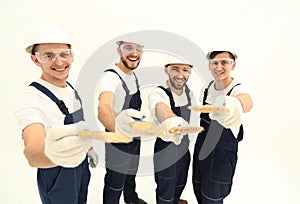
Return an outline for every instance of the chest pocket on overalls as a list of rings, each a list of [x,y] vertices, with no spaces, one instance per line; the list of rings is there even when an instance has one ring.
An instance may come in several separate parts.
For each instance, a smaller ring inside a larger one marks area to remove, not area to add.
[[[42,85],[36,82],[33,82],[29,85],[36,88],[49,97],[52,101],[56,103],[58,107],[65,116],[64,123],[65,125],[69,124],[73,124],[84,120],[84,116],[82,106],[82,102],[77,92],[70,83],[67,82],[68,85],[74,90],[75,94],[75,98],[80,101],[81,107],[80,109],[70,114],[67,107],[66,107],[64,102],[63,101],[58,99],[51,91]]]

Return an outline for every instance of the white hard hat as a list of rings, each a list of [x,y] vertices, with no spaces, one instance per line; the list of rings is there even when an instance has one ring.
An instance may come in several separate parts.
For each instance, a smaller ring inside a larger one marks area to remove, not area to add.
[[[123,43],[129,43],[138,44],[142,46],[146,45],[145,44],[145,40],[144,38],[146,37],[137,34],[137,32],[132,32],[134,33],[127,33],[120,36],[115,39],[116,40],[116,44],[119,46]]]
[[[189,63],[185,61],[179,57],[171,56],[173,55],[169,55],[165,58],[164,63],[164,67],[168,67],[168,66],[177,64],[178,65],[187,65],[191,68],[194,66]]]
[[[116,44],[119,46],[124,43],[128,43],[137,44],[143,46],[145,46],[139,42],[136,42],[132,40],[131,41],[125,40],[127,41],[119,40],[121,41],[117,41]]]
[[[234,58],[235,61],[237,59],[237,55],[232,51],[222,50],[216,50],[208,52],[206,57],[208,58],[206,59],[211,59],[211,55],[212,53],[227,52],[231,54]]]
[[[27,34],[25,42],[25,49],[28,53],[32,53],[34,45],[39,44],[50,43],[54,43],[69,44],[71,47],[71,42],[67,35],[66,34],[61,28],[57,26],[52,24],[42,23],[43,24],[39,24],[32,27]]]

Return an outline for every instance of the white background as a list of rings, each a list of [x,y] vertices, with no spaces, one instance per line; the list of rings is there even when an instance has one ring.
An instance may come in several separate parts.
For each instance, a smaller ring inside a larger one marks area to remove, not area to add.
[[[299,81],[300,71],[298,63],[299,59],[300,13],[300,4],[298,0],[219,0],[211,1],[189,0],[182,1],[168,0],[154,0],[150,1],[134,0],[108,0],[65,1],[55,0],[0,0],[1,48],[1,109],[1,125],[2,133],[0,145],[1,156],[0,203],[19,204],[40,203],[36,183],[36,169],[29,167],[23,155],[23,142],[13,112],[13,104],[18,93],[34,79],[38,78],[41,72],[30,60],[28,55],[23,51],[23,32],[31,23],[46,22],[58,24],[69,34],[74,41],[76,57],[69,81],[75,81],[81,67],[94,50],[106,42],[126,32],[149,29],[169,31],[184,36],[206,51],[217,45],[229,44],[233,46],[239,56],[238,63],[234,75],[250,87],[255,105],[251,112],[245,115],[245,140],[240,144],[239,159],[232,192],[224,203],[242,204],[293,204],[300,203],[299,133]],[[102,202],[103,179],[105,170],[101,165],[92,172],[88,203],[93,204]],[[155,185],[153,175],[137,177],[139,195],[150,203],[155,203]],[[183,197],[196,204],[191,184],[190,176]]]

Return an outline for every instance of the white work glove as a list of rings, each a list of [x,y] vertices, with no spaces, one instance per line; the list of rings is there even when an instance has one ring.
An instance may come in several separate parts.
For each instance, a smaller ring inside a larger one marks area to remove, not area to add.
[[[88,155],[89,163],[89,164],[91,168],[95,168],[97,166],[98,162],[98,155],[92,147],[91,147],[88,152],[87,155]]]
[[[240,126],[242,123],[242,113],[243,109],[241,104],[239,100],[235,97],[231,96],[222,96],[218,97],[217,97],[216,101],[211,105],[216,106],[226,106],[224,107],[229,109],[229,111],[228,112],[220,113],[210,113],[209,116],[212,120],[217,120],[220,124],[226,128],[231,128]],[[223,100],[223,104],[222,102]]]
[[[143,113],[134,109],[127,109],[122,111],[116,116],[115,121],[115,132],[120,133],[126,135],[130,137],[135,137],[139,135],[133,135],[132,129],[130,125],[130,123],[136,121],[132,118],[143,119],[144,117]]]
[[[175,134],[169,133],[169,130],[174,127],[183,126],[187,126],[187,123],[183,118],[179,117],[171,117],[162,122],[161,125],[164,130],[165,135],[161,137],[161,139],[167,142],[171,142],[170,141],[177,145],[179,145],[180,144],[183,137],[183,134]]]
[[[72,168],[77,166],[81,164],[85,158],[87,150],[78,136],[78,129],[81,129],[84,122],[80,122],[76,124],[64,125],[58,125],[50,128],[45,140],[45,153],[48,158],[54,163],[61,166],[66,167]]]

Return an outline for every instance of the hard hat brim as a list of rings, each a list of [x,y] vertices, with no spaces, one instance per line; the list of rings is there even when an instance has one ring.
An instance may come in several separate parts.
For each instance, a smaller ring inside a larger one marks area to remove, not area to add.
[[[227,52],[231,54],[234,58],[235,61],[237,59],[237,55],[233,52],[231,51],[227,51],[216,50],[208,52],[206,57],[208,58],[206,59],[211,59],[211,57],[212,53],[217,52]]]

